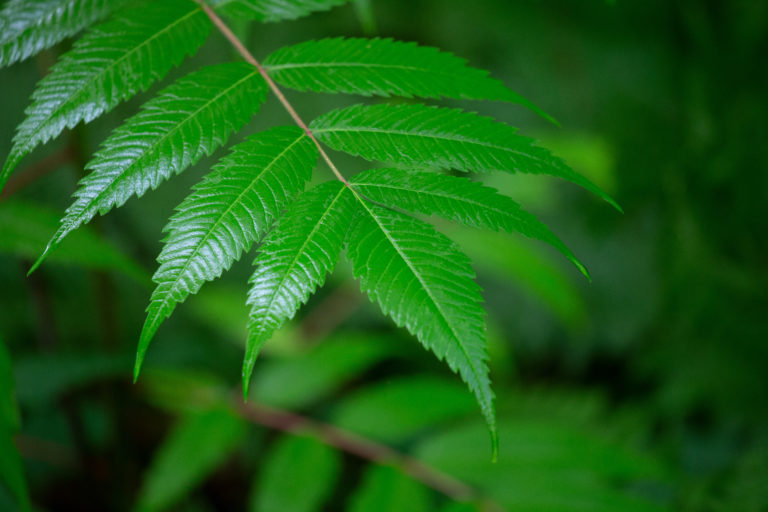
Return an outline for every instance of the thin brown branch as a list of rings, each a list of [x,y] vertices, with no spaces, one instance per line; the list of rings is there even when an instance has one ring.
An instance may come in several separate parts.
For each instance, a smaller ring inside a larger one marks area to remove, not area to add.
[[[287,411],[276,409],[252,402],[244,403],[239,396],[233,400],[234,407],[240,416],[252,422],[280,431],[296,434],[310,434],[322,442],[339,450],[377,464],[392,464],[412,478],[454,500],[480,500],[488,512],[502,511],[501,505],[480,496],[476,490],[451,476],[425,464],[418,460],[400,453],[385,445],[378,443],[331,425],[324,423]]]
[[[73,153],[69,145],[60,150],[29,166],[21,172],[11,177],[0,195],[0,200],[6,199],[21,189],[49,173],[54,171],[73,159]]]
[[[21,454],[25,459],[29,459],[44,462],[53,466],[65,469],[70,471],[81,470],[77,456],[70,446],[41,438],[27,435],[20,434],[15,437],[15,444]]]
[[[269,87],[295,122],[314,143],[323,159],[338,179],[345,185],[351,189],[350,184],[337,168],[305,122],[304,122],[262,65],[258,62],[226,24],[221,19],[204,1],[200,0],[198,3],[206,14],[225,37],[245,60],[256,68]]]

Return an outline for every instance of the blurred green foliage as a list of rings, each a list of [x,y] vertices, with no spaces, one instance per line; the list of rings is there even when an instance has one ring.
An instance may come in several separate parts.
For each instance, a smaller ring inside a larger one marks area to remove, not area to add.
[[[370,0],[290,23],[240,29],[257,57],[286,44],[324,36],[379,34],[441,47],[492,73],[554,115],[562,125],[560,129],[515,106],[445,103],[488,113],[532,133],[619,200],[624,216],[580,190],[550,180],[489,177],[489,183],[532,207],[591,269],[591,285],[549,249],[523,239],[444,228],[473,258],[490,312],[492,375],[498,393],[501,451],[499,464],[490,464],[485,431],[462,384],[401,331],[388,324],[359,292],[344,285],[344,266],[276,338],[256,367],[249,406],[237,394],[245,309],[235,298],[243,296],[250,256],[182,308],[168,323],[139,385],[130,384],[130,369],[147,294],[146,274],[158,252],[162,223],[214,159],[207,159],[174,182],[79,231],[30,279],[23,275],[53,229],[83,166],[77,155],[90,152],[153,91],[43,149],[29,159],[56,161],[51,173],[17,188],[12,198],[0,198],[0,333],[11,356],[0,351],[0,476],[0,510],[15,510],[28,481],[34,510],[435,510],[612,511],[617,510],[768,511],[768,264],[768,127],[763,119],[768,109],[768,3],[750,0],[608,1],[530,0]],[[55,51],[0,71],[0,155],[6,155],[32,86],[66,43]],[[289,95],[308,118],[344,103],[344,98]],[[232,50],[217,38],[170,78],[177,77]],[[392,451],[374,451],[376,463],[333,441],[336,432]],[[448,479],[447,492],[434,491],[412,469],[415,460]],[[287,119],[274,101],[243,135]],[[338,163],[351,171],[363,170],[364,163],[340,156]],[[23,459],[24,477],[13,460],[12,434]],[[21,423],[9,395],[14,383]]]

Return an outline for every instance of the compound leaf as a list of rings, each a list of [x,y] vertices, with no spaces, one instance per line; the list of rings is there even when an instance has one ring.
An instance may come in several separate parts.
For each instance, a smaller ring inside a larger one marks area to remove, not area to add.
[[[98,213],[104,214],[112,208],[124,204],[132,195],[141,196],[150,188],[154,189],[164,180],[184,170],[225,143],[230,134],[242,128],[259,109],[266,97],[266,84],[254,67],[244,63],[228,63],[208,67],[185,76],[159,93],[145,104],[140,113],[129,119],[104,142],[101,149],[87,166],[92,172],[81,180],[74,203],[70,206],[45,251],[33,268],[39,265],[48,250],[58,244],[68,233],[91,220]]]
[[[160,2],[147,2],[139,8],[142,15],[136,17],[137,10],[125,11],[117,14],[113,19],[93,28],[75,43],[74,48],[63,56],[53,67],[51,73],[40,81],[32,97],[32,102],[25,112],[27,116],[17,129],[12,150],[0,174],[0,189],[19,161],[37,146],[57,136],[66,128],[72,128],[80,122],[89,122],[158,80],[188,55],[193,54],[206,39],[212,24],[192,0],[164,0]]]
[[[441,360],[445,359],[452,370],[459,373],[476,397],[490,429],[494,454],[497,448],[495,417],[492,392],[488,375],[484,315],[479,287],[473,280],[474,274],[469,260],[452,242],[428,224],[398,212],[360,201],[359,212],[348,235],[347,246],[355,277],[361,281],[361,287],[397,325],[404,326]]]
[[[384,104],[372,106],[356,105],[330,112],[314,120],[310,126],[317,138],[334,149],[372,160],[408,165],[418,165],[472,172],[501,171],[551,175],[569,180],[591,191],[617,208],[616,203],[600,189],[545,149],[535,145],[531,139],[518,135],[516,129],[493,119],[455,109],[429,107],[422,105],[395,105]]]
[[[286,320],[290,319],[316,288],[322,285],[327,274],[335,267],[348,227],[354,199],[351,192],[339,181],[325,183],[305,193],[293,204],[266,238],[254,263],[256,269],[250,281],[251,287],[247,301],[251,308],[249,328],[243,372],[244,394],[248,390],[251,373],[261,346]]]
[[[356,189],[372,200],[413,212],[429,215],[437,215],[470,226],[490,229],[495,231],[518,232],[524,235],[551,244],[588,277],[586,269],[560,239],[533,215],[521,209],[520,205],[510,198],[499,193],[494,189],[464,178],[434,173],[412,172],[399,169],[373,169],[357,175],[351,180]]]
[[[148,315],[141,333],[135,370],[137,376],[146,350],[154,334],[164,319],[170,316],[176,305],[198,291],[204,282],[215,279],[258,240],[290,201],[301,192],[305,182],[309,179],[317,157],[316,148],[302,130],[296,127],[278,127],[250,137],[233,148],[194,189],[192,193],[177,208],[165,230],[168,234],[158,260],[160,265],[153,278],[157,285],[147,309]]]
[[[104,18],[116,8],[125,3],[125,0],[40,0],[31,2],[27,0],[9,0],[0,12],[0,67],[5,67],[34,55]]]
[[[303,91],[330,93],[346,93],[366,95],[436,98],[446,97],[462,99],[487,100],[497,100],[523,104],[539,114],[551,119],[529,101],[509,89],[500,81],[490,77],[486,71],[468,67],[465,60],[432,47],[419,46],[415,43],[395,41],[391,39],[332,38],[315,41],[310,41],[279,49],[266,58],[264,64],[271,76],[282,85]]]

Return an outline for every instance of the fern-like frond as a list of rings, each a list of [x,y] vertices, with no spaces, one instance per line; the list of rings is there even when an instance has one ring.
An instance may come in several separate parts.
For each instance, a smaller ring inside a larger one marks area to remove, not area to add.
[[[245,63],[227,63],[208,67],[185,76],[159,93],[144,105],[140,113],[129,119],[102,144],[102,148],[87,166],[92,172],[80,181],[75,201],[68,209],[57,231],[33,269],[39,265],[47,252],[62,240],[68,233],[91,220],[98,213],[104,213],[123,204],[132,196],[141,196],[150,188],[154,189],[164,180],[185,169],[226,142],[230,135],[244,126],[259,109],[266,97],[266,84],[255,68]]]
[[[9,0],[0,12],[0,67],[4,67],[25,59],[53,45],[102,19],[127,0]]]
[[[95,27],[76,42],[73,49],[62,57],[54,66],[50,74],[40,81],[32,97],[32,103],[26,110],[27,117],[18,127],[13,147],[0,174],[0,190],[13,169],[24,156],[37,146],[60,134],[66,128],[72,128],[81,121],[89,122],[164,76],[174,66],[179,64],[185,56],[193,54],[206,39],[210,30],[210,21],[192,0],[163,0],[147,2],[143,5],[122,11],[108,21]]]
[[[324,11],[348,2],[350,0],[214,0],[209,3],[219,11],[236,19],[250,19],[265,22],[274,22],[299,18],[310,14],[316,11]]]
[[[326,276],[335,266],[347,232],[355,200],[350,190],[339,182],[335,181],[325,183],[305,193],[293,203],[264,241],[254,262],[256,269],[250,281],[251,287],[247,301],[251,309],[243,372],[244,394],[248,389],[253,367],[262,345],[286,320],[290,319],[315,290],[323,284]]]
[[[293,46],[281,48],[266,58],[264,64],[270,75],[282,85],[302,91],[388,96],[436,98],[444,97],[481,100],[496,100],[522,104],[545,117],[550,118],[529,101],[506,87],[502,82],[488,76],[486,71],[468,67],[465,60],[438,49],[390,39],[334,38],[315,41],[309,41]]]
[[[497,448],[495,413],[488,374],[484,314],[480,289],[474,281],[474,274],[469,259],[448,239],[428,224],[412,217],[359,200],[359,212],[348,235],[347,246],[355,277],[360,279],[362,288],[398,326],[404,326],[441,360],[445,359],[452,370],[458,372],[475,395],[491,431],[494,454]]]
[[[569,180],[596,194],[618,209],[618,205],[598,187],[573,170],[547,150],[535,145],[531,139],[518,135],[516,129],[493,119],[455,109],[429,107],[422,105],[396,105],[382,104],[373,106],[356,105],[330,112],[314,120],[310,126],[317,138],[334,149],[372,160],[409,165],[421,165],[478,172],[501,171],[551,175]]]
[[[521,209],[520,205],[510,198],[499,193],[494,189],[461,177],[449,176],[437,173],[410,172],[402,169],[382,169],[370,170],[355,176],[351,181],[363,195],[375,201],[416,213],[440,216],[470,226],[512,233],[516,232],[552,245],[568,259],[588,278],[587,270],[559,238],[533,215]]]
[[[302,190],[305,182],[309,180],[317,158],[317,150],[301,129],[294,127],[278,127],[250,137],[233,148],[194,189],[193,193],[180,204],[165,229],[168,234],[158,260],[160,266],[153,277],[157,285],[147,309],[148,314],[140,338],[135,371],[137,376],[147,348],[154,334],[164,319],[170,316],[176,305],[198,291],[203,284],[218,277],[266,231],[285,206]]]

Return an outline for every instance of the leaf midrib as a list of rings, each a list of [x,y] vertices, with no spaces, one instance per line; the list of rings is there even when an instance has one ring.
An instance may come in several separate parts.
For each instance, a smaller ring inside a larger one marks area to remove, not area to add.
[[[409,66],[393,64],[370,63],[354,62],[345,62],[307,62],[297,63],[275,64],[267,64],[263,67],[269,71],[278,71],[302,68],[307,68],[316,67],[320,68],[327,67],[351,67],[374,68],[389,68],[401,70],[406,70],[453,77],[460,77],[459,75],[438,70],[413,66]]]
[[[530,159],[544,166],[548,166],[547,162],[536,156],[507,147],[497,145],[492,143],[460,136],[453,134],[423,134],[405,130],[389,129],[370,127],[327,127],[323,128],[311,128],[314,134],[330,133],[331,134],[345,132],[357,132],[376,133],[386,135],[396,135],[412,137],[418,137],[424,139],[433,139],[459,143],[470,144],[490,149],[495,149]]]
[[[384,184],[372,182],[363,182],[355,181],[353,185],[365,187],[373,187],[384,188],[407,193],[420,194],[436,196],[448,200],[466,203],[473,206],[481,208],[511,219],[516,219],[509,212],[477,201],[471,200],[465,197],[445,194],[431,191],[416,190],[389,184]],[[498,195],[494,195],[494,199],[498,199]]]

